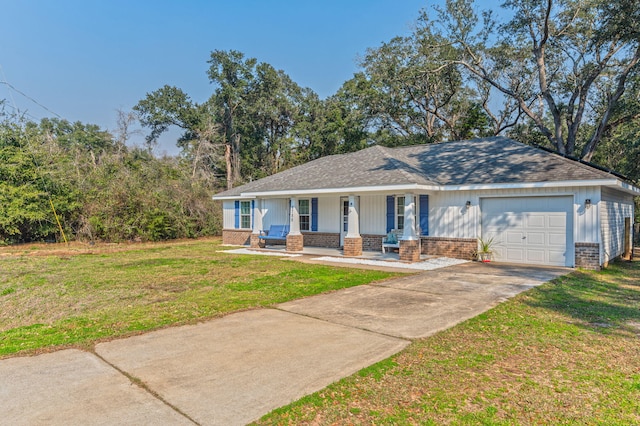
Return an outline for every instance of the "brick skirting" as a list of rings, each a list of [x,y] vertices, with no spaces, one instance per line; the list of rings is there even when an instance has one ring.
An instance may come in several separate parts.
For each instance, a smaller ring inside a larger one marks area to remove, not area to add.
[[[448,257],[467,260],[471,260],[473,252],[477,249],[478,242],[476,238],[458,238],[436,237],[426,237],[421,237],[422,246],[421,253],[428,255],[444,256]]]
[[[347,257],[362,256],[362,246],[363,246],[361,237],[345,237],[344,240],[343,255]]]
[[[361,234],[363,245],[363,250],[368,251],[382,251],[382,239],[387,235],[365,234]]]
[[[600,261],[600,245],[597,243],[575,242],[575,266],[577,267],[594,270],[598,270],[601,268]]]
[[[304,246],[320,247],[335,248],[339,248],[340,244],[340,233],[313,232],[303,232],[304,238]]]
[[[252,231],[250,230],[224,229],[222,232],[223,244],[236,245],[249,245]]]

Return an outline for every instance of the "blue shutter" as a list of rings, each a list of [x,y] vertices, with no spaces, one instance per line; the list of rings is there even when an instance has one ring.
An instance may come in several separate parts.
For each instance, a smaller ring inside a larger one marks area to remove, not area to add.
[[[253,228],[255,213],[255,200],[252,200],[251,203],[251,228]]]
[[[419,217],[419,222],[422,234],[422,235],[429,236],[429,204],[428,195],[419,195],[419,208],[420,212]]]
[[[387,233],[394,229],[395,223],[395,200],[394,196],[387,196],[387,202],[386,200],[387,210],[387,220],[386,231]]]
[[[318,228],[318,198],[312,198],[311,201],[311,231],[316,232],[317,232]]]
[[[234,227],[235,229],[239,229],[240,225],[240,201],[238,200],[237,199],[234,203],[235,206],[234,221],[235,226]]]

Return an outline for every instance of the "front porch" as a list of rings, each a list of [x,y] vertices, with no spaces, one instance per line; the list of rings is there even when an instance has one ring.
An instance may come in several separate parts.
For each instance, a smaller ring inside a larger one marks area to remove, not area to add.
[[[327,255],[337,255],[341,257],[400,260],[404,262],[419,262],[427,256],[441,256],[469,260],[477,246],[476,238],[438,237],[429,236],[429,194],[407,193],[398,195],[382,194],[344,195],[327,195],[320,197],[290,197],[256,198],[249,200],[241,200],[225,204],[225,227],[223,231],[223,244],[248,245],[253,249],[265,248],[295,253],[323,255],[322,251],[326,250]],[[396,248],[396,253],[383,254],[383,241]],[[389,243],[389,239],[397,242]]]
[[[361,196],[352,194],[322,199],[322,204],[317,197],[305,198],[295,196],[280,200],[286,202],[286,209],[276,200],[268,200],[257,198],[250,202],[245,202],[245,222],[252,225],[249,243],[252,248],[261,248],[275,240],[280,240],[285,246],[287,252],[301,252],[306,247],[320,247],[340,250],[341,256],[357,258],[363,256],[383,256],[382,249],[383,240],[391,230],[396,231],[398,254],[399,260],[410,262],[420,262],[422,253],[420,237],[423,231],[428,233],[428,196],[407,193],[402,196],[392,196],[380,195],[376,198],[369,197],[367,206],[370,217],[364,219],[365,230],[361,226],[362,217],[361,213]],[[279,229],[286,226],[287,231],[275,239],[270,235],[277,232],[271,229],[265,234],[267,222],[270,228]],[[271,217],[274,207],[279,204],[281,224],[274,223],[275,214]],[[373,212],[381,212],[384,208],[387,218],[374,216]],[[418,215],[418,204],[423,205],[422,215]],[[328,221],[331,216],[338,220]],[[337,206],[331,203],[340,202]],[[339,212],[338,217],[333,216]],[[323,213],[318,213],[324,208]],[[372,253],[363,254],[368,251]]]

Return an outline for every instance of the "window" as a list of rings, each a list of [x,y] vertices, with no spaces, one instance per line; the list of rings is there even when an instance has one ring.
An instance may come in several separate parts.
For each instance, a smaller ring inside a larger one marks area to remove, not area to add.
[[[303,231],[310,231],[311,217],[310,199],[300,199],[299,202],[299,208],[300,230]]]
[[[245,229],[251,229],[251,201],[240,201],[240,228]]]
[[[403,196],[397,196],[396,199],[396,229],[399,230],[403,230],[404,228],[404,209],[405,197]]]

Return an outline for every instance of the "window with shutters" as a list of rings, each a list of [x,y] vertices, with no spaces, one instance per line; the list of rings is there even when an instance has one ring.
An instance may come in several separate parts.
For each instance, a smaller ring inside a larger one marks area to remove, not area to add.
[[[245,229],[251,229],[251,201],[240,201],[240,228]]]
[[[311,205],[309,199],[300,199],[298,208],[300,221],[300,231],[309,231],[311,223]]]
[[[404,228],[404,209],[405,197],[403,196],[397,196],[396,199],[396,227],[395,229],[399,230],[403,230]]]

